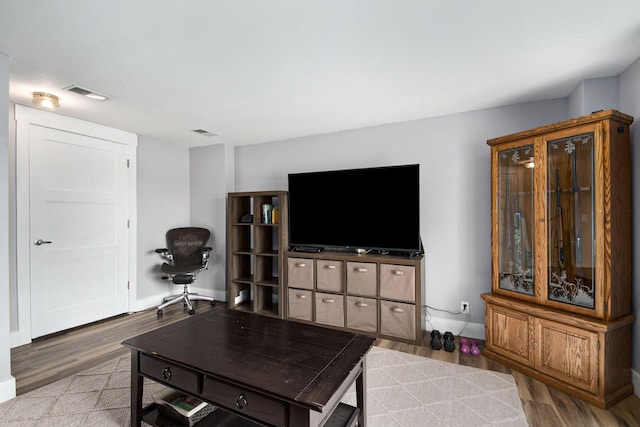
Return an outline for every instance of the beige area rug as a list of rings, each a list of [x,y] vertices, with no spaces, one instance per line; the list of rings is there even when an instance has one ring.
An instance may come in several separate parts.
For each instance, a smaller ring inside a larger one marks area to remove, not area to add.
[[[367,397],[368,425],[375,427],[445,426],[476,427],[482,426],[525,427],[527,423],[513,378],[509,375],[452,364],[409,354],[374,347],[367,357]],[[0,426],[40,427],[95,426],[130,426],[130,357],[123,356],[0,404]],[[146,380],[143,400],[147,404],[151,402],[151,396],[165,387]],[[349,391],[345,397],[344,402],[355,404],[355,392]]]

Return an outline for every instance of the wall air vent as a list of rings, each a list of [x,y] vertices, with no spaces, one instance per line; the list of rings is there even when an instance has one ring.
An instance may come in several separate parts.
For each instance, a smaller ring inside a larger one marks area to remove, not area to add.
[[[82,95],[95,100],[102,100],[100,101],[108,100],[110,97],[94,91],[74,85],[73,85],[63,88],[63,89]]]
[[[216,136],[218,135],[214,133],[203,129],[195,129],[191,131],[205,136],[211,136],[209,137]]]

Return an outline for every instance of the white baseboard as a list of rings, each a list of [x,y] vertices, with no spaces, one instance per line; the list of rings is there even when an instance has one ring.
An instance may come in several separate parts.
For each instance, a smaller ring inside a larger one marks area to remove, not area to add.
[[[10,376],[1,382],[0,383],[0,403],[4,402],[16,397],[16,382],[14,376]]]
[[[634,394],[639,397],[640,397],[640,372],[634,371],[632,368],[631,373],[632,379],[632,383],[634,387]]]
[[[20,346],[31,343],[31,339],[30,334],[25,331],[17,330],[19,331],[11,331],[9,336],[10,344],[10,348],[14,348]]]
[[[460,335],[465,337],[482,340],[485,340],[485,327],[484,323],[474,323],[468,322],[465,327],[465,322],[460,320],[434,317],[431,317],[425,326],[426,331],[430,331],[433,329],[438,329],[442,335],[447,331],[451,332],[456,336]]]

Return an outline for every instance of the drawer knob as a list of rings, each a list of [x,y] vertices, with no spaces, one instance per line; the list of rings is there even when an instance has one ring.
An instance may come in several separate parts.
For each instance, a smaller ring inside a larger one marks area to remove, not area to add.
[[[325,267],[326,269],[330,269],[335,270],[336,268],[336,266],[334,265],[326,265]]]
[[[297,296],[296,294],[297,298],[301,299],[305,299],[306,297],[306,295],[302,294],[297,294]]]
[[[243,410],[248,406],[248,403],[246,397],[245,398],[244,394],[240,394],[236,399],[236,405],[238,409]]]
[[[356,306],[359,307],[367,307],[368,305],[367,303],[361,302],[356,302]]]
[[[393,274],[396,275],[404,275],[404,271],[398,270],[393,270]]]
[[[367,268],[362,268],[362,267],[360,268],[356,268],[355,271],[358,272],[367,272]]]
[[[172,376],[172,375],[171,371],[169,367],[166,367],[162,372],[162,376],[164,380],[169,381],[171,380]]]
[[[306,263],[296,263],[296,265],[295,263],[296,267],[306,267]]]
[[[323,298],[322,301],[326,303],[334,303],[335,301],[335,299],[331,298]]]
[[[404,313],[405,311],[405,310],[399,307],[392,307],[391,310],[392,311],[396,313]]]

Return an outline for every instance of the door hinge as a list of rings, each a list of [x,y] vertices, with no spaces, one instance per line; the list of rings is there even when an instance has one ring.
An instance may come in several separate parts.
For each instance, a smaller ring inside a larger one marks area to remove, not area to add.
[[[129,230],[130,226],[130,220],[127,220],[127,227]]]
[[[607,301],[603,302],[603,306],[604,312],[605,313],[607,312],[608,306],[607,302],[605,302]]]
[[[130,159],[127,159],[126,162],[127,169],[128,168],[130,167]]]
[[[600,348],[600,341],[597,341],[596,346],[596,348],[599,352]]]
[[[129,291],[130,287],[130,281],[128,281],[127,284],[127,288]]]

